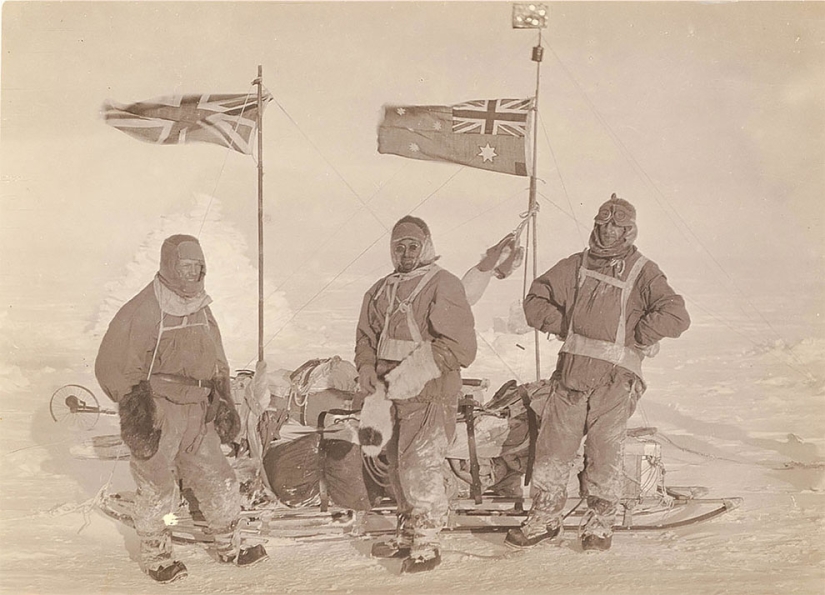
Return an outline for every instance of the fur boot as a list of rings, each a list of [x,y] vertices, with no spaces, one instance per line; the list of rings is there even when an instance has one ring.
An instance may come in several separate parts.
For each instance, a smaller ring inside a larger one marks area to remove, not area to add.
[[[376,391],[365,398],[361,411],[358,435],[363,454],[372,457],[378,456],[391,438],[393,429],[392,408],[392,402],[386,397],[386,389],[382,383],[378,383]]]
[[[156,414],[156,407],[149,382],[144,380],[132,387],[131,391],[121,398],[118,409],[120,419],[121,437],[129,449],[132,456],[139,460],[146,460],[152,457],[157,452],[161,434],[160,428],[155,428]]]
[[[427,382],[440,377],[442,373],[433,356],[432,343],[427,341],[417,347],[396,367],[386,374],[387,388],[387,397],[391,400],[407,400],[420,394]]]

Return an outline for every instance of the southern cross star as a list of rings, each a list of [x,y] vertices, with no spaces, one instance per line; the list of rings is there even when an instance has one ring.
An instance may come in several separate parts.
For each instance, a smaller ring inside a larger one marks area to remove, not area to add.
[[[495,152],[494,147],[491,147],[488,142],[485,147],[479,147],[481,152],[477,155],[483,158],[483,162],[491,161],[489,162],[493,162],[494,157],[499,156]]]
[[[402,107],[399,107],[396,109],[396,113],[401,116],[402,116],[406,113],[406,109]]]
[[[410,143],[408,149],[412,152],[418,152],[420,151],[420,147],[416,144],[418,143]]]

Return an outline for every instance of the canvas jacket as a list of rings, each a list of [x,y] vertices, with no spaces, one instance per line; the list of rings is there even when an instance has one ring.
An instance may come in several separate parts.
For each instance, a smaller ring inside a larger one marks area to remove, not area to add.
[[[528,324],[542,332],[556,335],[565,340],[569,331],[571,316],[575,321],[576,333],[593,339],[615,341],[620,311],[618,288],[589,277],[579,288],[579,271],[584,255],[577,253],[562,260],[533,282],[524,302],[524,311]],[[690,326],[690,319],[683,300],[669,285],[665,276],[655,263],[648,260],[644,265],[638,278],[631,291],[626,312],[626,345],[634,347],[647,347],[666,337],[674,338],[679,336]],[[587,357],[561,353],[557,368],[565,385],[576,390],[589,390],[598,384],[614,366],[608,362]],[[634,247],[618,268],[616,261],[588,256],[585,266],[589,269],[624,281],[641,253]]]
[[[423,340],[432,342],[435,359],[443,373],[441,377],[429,382],[417,399],[424,401],[438,400],[459,395],[461,389],[460,368],[469,366],[474,360],[477,348],[473,315],[460,279],[441,268],[414,299],[412,303],[413,316]],[[382,289],[385,284],[386,276],[374,284],[365,294],[356,333],[355,364],[359,370],[364,366],[374,366],[380,379],[398,363],[379,359],[377,355],[378,342],[382,332],[387,332],[392,338],[411,340],[406,315],[399,311],[392,315],[387,329],[384,328],[386,311],[389,306],[388,296]],[[412,278],[401,282],[398,289],[398,298],[402,300],[410,295],[418,284],[419,278]]]
[[[140,381],[148,378],[150,365],[153,373],[173,374],[200,380],[212,380],[220,376],[229,377],[229,369],[219,329],[208,305],[188,316],[180,317],[162,313],[151,283],[122,307],[112,320],[102,341],[95,364],[95,372],[101,388],[116,403]],[[204,401],[210,393],[208,388],[167,383],[151,379],[154,394],[178,403],[194,403]],[[164,330],[160,335],[161,324]]]

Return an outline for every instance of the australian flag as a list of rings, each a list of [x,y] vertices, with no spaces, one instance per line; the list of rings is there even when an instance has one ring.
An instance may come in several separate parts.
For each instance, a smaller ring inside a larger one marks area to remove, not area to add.
[[[487,170],[528,177],[530,165],[529,152],[531,148],[529,142],[533,119],[533,99],[523,99],[496,99],[474,100],[450,106],[385,106],[383,119],[378,128],[378,152],[384,154],[392,154],[415,159],[450,162]]]

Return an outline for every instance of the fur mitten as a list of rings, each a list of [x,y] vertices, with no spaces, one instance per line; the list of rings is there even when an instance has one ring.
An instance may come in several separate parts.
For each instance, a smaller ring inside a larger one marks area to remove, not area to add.
[[[156,407],[149,382],[145,380],[136,385],[120,399],[118,410],[120,419],[121,437],[135,459],[146,460],[154,456],[158,449],[161,434],[161,430],[155,427],[156,417]]]
[[[231,444],[238,435],[241,428],[241,421],[231,394],[231,385],[228,377],[221,376],[214,379],[214,384],[211,396],[212,402],[211,408],[214,407],[215,412],[214,425],[222,444]]]
[[[393,429],[392,408],[392,402],[386,397],[386,390],[383,384],[379,382],[374,393],[368,395],[365,399],[361,410],[358,436],[362,451],[367,456],[374,457],[378,456],[391,438]]]
[[[415,397],[420,394],[427,382],[440,377],[442,373],[433,356],[432,343],[428,340],[417,347],[396,367],[386,374],[387,390],[387,397],[391,400],[405,400]]]
[[[494,246],[488,248],[475,268],[482,272],[487,272],[492,270],[503,262],[512,252],[515,247],[515,237],[514,233],[508,234]]]
[[[524,255],[524,248],[520,246],[514,246],[511,252],[503,260],[498,263],[494,269],[495,276],[499,279],[503,279],[509,276],[515,270],[519,268],[523,261]]]

